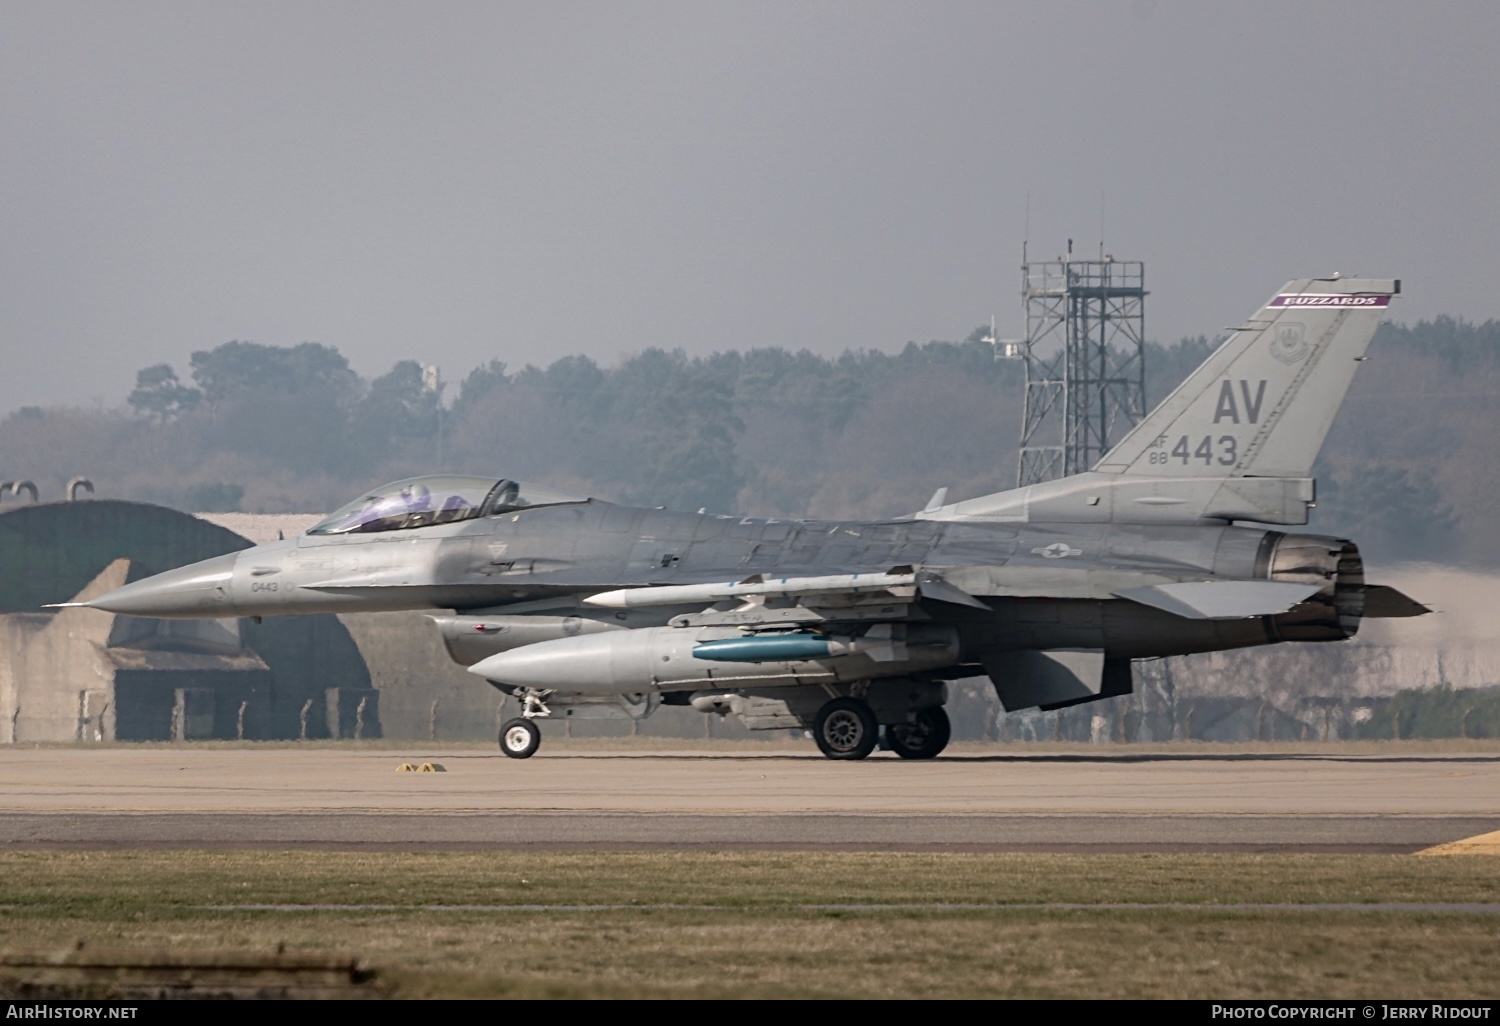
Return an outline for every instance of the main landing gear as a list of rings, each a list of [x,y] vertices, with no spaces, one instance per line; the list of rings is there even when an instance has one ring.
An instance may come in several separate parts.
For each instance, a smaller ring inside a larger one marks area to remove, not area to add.
[[[814,720],[813,737],[825,757],[837,760],[857,760],[866,758],[878,746],[880,726],[869,705],[861,699],[845,697],[831,700],[822,706]],[[903,759],[932,759],[947,746],[951,736],[951,725],[945,710],[939,705],[917,711],[911,722],[888,725],[886,731],[887,745]]]
[[[868,704],[856,698],[836,698],[823,705],[816,716],[813,733],[816,743],[826,757],[837,760],[857,760],[865,758],[874,750],[879,738],[879,726]]]
[[[899,757],[907,759],[933,759],[947,746],[951,736],[951,724],[945,711],[940,705],[918,711],[912,723],[886,726],[886,735],[889,746]]]

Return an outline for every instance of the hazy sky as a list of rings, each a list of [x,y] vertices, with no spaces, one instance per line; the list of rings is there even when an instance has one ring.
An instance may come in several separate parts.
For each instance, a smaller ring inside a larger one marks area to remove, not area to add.
[[[702,352],[771,344],[827,352],[963,336],[994,313],[1006,335],[1019,330],[1018,263],[1028,214],[1032,256],[1098,252],[1102,190],[1106,250],[1147,261],[1147,334],[1164,341],[1237,323],[1287,278],[1333,272],[1402,277],[1406,292],[1393,318],[1500,316],[1495,236],[1500,229],[1500,3],[1264,2],[682,2],[82,2],[2,0],[0,13],[0,414],[23,404],[120,404],[140,367],[167,360],[186,378],[188,353],[236,338],[285,346],[309,339],[337,347],[368,377],[407,357],[440,364],[451,381],[493,357],[517,366],[583,351],[605,362],[652,345]]]

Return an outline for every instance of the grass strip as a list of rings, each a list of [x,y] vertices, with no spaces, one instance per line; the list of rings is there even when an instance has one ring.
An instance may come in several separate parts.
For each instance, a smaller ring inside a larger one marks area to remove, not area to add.
[[[1500,995],[1500,917],[1411,906],[1500,903],[1500,859],[1333,855],[1099,855],[758,852],[369,853],[309,852],[0,852],[0,950],[59,948],[77,944],[141,951],[353,953],[379,970],[382,985],[392,996],[1327,997],[1493,998]],[[1350,904],[1397,903],[1401,908],[1355,910]],[[332,906],[320,909],[247,909],[251,906]],[[465,906],[513,906],[505,915]]]

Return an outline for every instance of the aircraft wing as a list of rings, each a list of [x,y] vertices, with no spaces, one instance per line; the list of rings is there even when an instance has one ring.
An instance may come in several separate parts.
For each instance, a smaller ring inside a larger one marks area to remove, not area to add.
[[[792,577],[768,579],[758,574],[741,581],[620,589],[594,594],[583,599],[583,604],[611,608],[633,608],[697,604],[709,605],[728,600],[796,599],[801,602],[887,594],[899,598],[920,597],[988,610],[988,606],[931,572],[895,572],[891,572]]]
[[[1180,581],[1154,574],[1038,571],[1027,568],[990,568],[987,575],[973,573],[979,568],[955,568],[956,583],[932,571],[900,572],[907,568],[893,568],[892,572],[772,578],[756,575],[741,581],[617,589],[593,594],[582,600],[585,605],[622,609],[701,604],[707,606],[727,601],[791,600],[808,607],[848,604],[851,600],[886,597],[909,600],[917,597],[990,611],[990,607],[974,594],[1003,598],[1041,597],[1050,598],[1125,599],[1188,619],[1234,619],[1283,613],[1323,589],[1320,584],[1257,580]],[[1388,588],[1393,597],[1382,594],[1379,601],[1393,608],[1425,608]],[[1378,612],[1371,615],[1419,615],[1414,612]]]

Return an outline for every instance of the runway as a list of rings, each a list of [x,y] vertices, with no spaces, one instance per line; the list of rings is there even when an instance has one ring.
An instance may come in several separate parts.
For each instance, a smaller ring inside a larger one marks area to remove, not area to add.
[[[0,844],[10,848],[289,848],[391,850],[714,848],[1105,852],[1197,851],[1408,852],[1500,829],[1500,754],[1142,753],[1120,748],[1075,754],[1017,754],[1014,747],[963,753],[924,764],[881,755],[861,763],[836,763],[791,750],[678,752],[553,750],[521,763],[484,748],[430,747],[8,747],[0,751]],[[441,763],[446,772],[397,773],[399,764]]]

